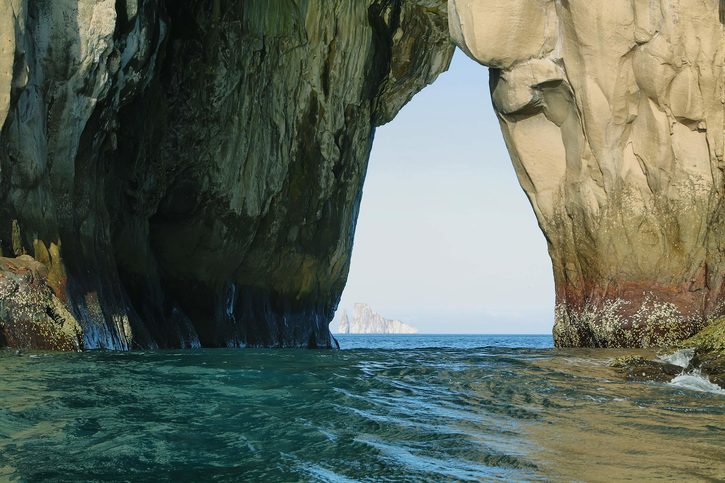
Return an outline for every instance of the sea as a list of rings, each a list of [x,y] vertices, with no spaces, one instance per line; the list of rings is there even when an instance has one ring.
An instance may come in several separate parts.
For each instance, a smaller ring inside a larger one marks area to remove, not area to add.
[[[613,358],[629,353],[621,350],[553,349],[551,336],[427,335],[337,335],[342,350],[265,350],[261,349],[59,353],[0,351],[0,481],[184,481],[325,482],[552,481],[725,481],[725,392],[696,374],[685,374],[668,383],[627,382],[608,365]]]

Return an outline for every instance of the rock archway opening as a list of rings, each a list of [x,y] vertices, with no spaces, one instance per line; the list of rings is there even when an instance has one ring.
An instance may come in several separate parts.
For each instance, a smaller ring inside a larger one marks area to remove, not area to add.
[[[365,303],[386,318],[401,320],[422,333],[550,333],[554,306],[554,290],[546,244],[528,200],[518,184],[490,99],[488,71],[457,50],[448,71],[420,93],[389,123],[377,129],[366,177],[347,285],[331,329],[335,333],[345,312],[352,321],[355,303]]]

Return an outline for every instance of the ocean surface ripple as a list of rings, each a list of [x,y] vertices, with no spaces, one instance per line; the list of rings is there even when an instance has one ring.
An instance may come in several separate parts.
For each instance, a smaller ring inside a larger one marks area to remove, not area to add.
[[[342,336],[340,351],[281,350],[210,350],[61,354],[0,352],[0,480],[41,481],[450,481],[529,480],[607,481],[618,480],[725,480],[725,396],[670,384],[624,382],[607,364],[626,350],[554,350],[549,336],[414,336]]]

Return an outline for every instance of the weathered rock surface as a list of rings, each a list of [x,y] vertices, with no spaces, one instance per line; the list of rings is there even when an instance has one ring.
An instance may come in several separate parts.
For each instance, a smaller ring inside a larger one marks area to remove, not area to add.
[[[27,255],[12,259],[0,257],[0,347],[7,346],[22,348],[55,349],[74,351],[83,348],[83,335],[81,327],[60,298],[61,294],[54,293],[53,286],[58,287],[57,271],[53,273],[53,269],[59,268],[51,263],[51,269]]]
[[[358,303],[354,305],[352,321],[348,318],[347,312],[343,312],[339,324],[338,332],[344,334],[414,334],[418,332],[416,328],[410,325],[397,320],[388,319],[377,313],[367,304]]]
[[[682,373],[684,368],[677,365],[656,360],[646,359],[640,356],[631,356],[615,359],[610,365],[619,370],[627,380],[644,381],[669,382],[678,375]]]
[[[65,275],[54,288],[82,328],[84,348],[263,346],[329,347],[332,343],[328,327],[346,279],[360,195],[375,126],[387,122],[418,91],[446,69],[452,55],[444,0],[165,1],[161,0],[0,0],[0,245],[5,256],[29,254],[44,262],[48,246],[57,249],[56,265]],[[1,321],[7,344],[15,344],[14,318]],[[70,346],[32,336],[29,345],[65,349]]]
[[[557,306],[554,334],[557,346],[631,347],[663,345],[688,337],[725,312],[725,180],[724,176],[725,38],[723,31],[724,3],[717,0],[567,0],[449,0],[450,25],[453,38],[470,56],[491,69],[491,95],[519,180],[529,198],[548,242],[555,275]]]

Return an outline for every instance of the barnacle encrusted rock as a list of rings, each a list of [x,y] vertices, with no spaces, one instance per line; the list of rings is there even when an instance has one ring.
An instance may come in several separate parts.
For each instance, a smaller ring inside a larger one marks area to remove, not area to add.
[[[83,334],[81,326],[54,292],[48,278],[48,268],[26,254],[15,259],[0,257],[0,346],[8,346],[20,348],[49,349],[76,351],[83,347]]]
[[[608,347],[664,345],[688,337],[725,312],[725,230],[724,91],[725,36],[723,32],[723,2],[716,0],[449,0],[451,35],[468,55],[490,68],[492,98],[517,174],[547,238],[555,275],[557,306],[554,333],[556,345]]]

